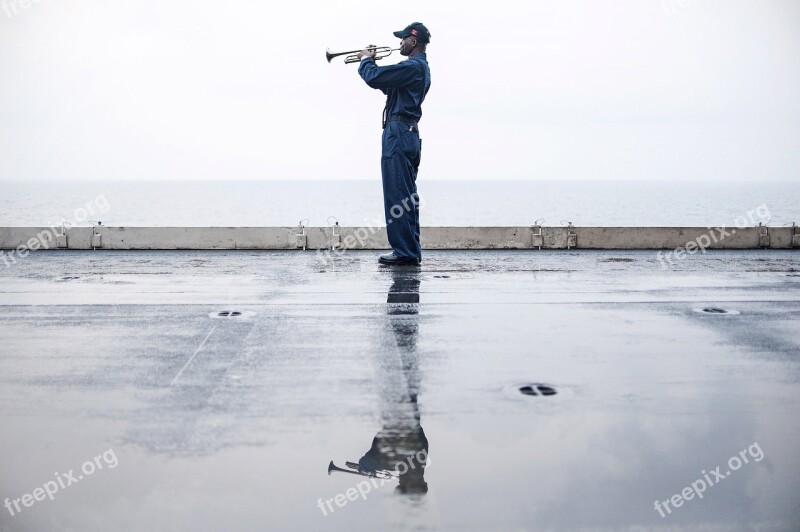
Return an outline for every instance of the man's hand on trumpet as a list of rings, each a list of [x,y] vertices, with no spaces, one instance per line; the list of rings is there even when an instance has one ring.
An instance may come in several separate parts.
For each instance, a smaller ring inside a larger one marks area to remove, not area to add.
[[[370,44],[363,50],[359,52],[357,56],[359,60],[365,57],[370,57],[374,59],[376,55],[376,45]]]

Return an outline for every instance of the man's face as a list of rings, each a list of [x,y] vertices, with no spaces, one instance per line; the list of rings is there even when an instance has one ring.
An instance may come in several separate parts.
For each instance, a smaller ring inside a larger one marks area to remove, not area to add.
[[[417,38],[413,36],[409,36],[402,39],[400,45],[400,54],[404,56],[408,56],[413,49],[417,45]]]

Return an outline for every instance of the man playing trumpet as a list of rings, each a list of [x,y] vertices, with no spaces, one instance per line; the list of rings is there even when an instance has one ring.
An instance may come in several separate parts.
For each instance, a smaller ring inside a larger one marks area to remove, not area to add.
[[[430,40],[430,32],[421,22],[414,22],[401,31],[393,32],[401,40],[400,54],[409,58],[395,65],[379,66],[375,63],[375,47],[371,45],[357,54],[360,61],[358,72],[365,82],[374,89],[379,89],[388,96],[384,110],[381,166],[385,213],[388,239],[393,251],[389,254],[380,256],[379,261],[384,264],[419,264],[421,260],[419,205],[416,182],[421,153],[418,123],[422,115],[421,106],[430,87],[431,81],[426,55],[426,48]]]

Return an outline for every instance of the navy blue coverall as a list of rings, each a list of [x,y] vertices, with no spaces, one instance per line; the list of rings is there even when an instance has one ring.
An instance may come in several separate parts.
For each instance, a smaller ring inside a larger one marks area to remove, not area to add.
[[[418,122],[422,116],[421,105],[430,87],[431,79],[426,54],[422,51],[397,64],[379,67],[372,58],[364,58],[359,65],[359,74],[370,87],[382,90],[387,96],[384,118],[381,165],[385,213],[388,239],[395,255],[404,259],[421,260],[419,209],[419,198],[417,194],[416,180],[421,154],[421,144],[419,136]]]

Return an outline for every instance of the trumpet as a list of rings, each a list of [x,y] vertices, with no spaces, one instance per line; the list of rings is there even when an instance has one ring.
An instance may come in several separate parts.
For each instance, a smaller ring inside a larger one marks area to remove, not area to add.
[[[328,475],[335,471],[380,479],[388,479],[395,478],[396,475],[386,470],[368,471],[363,470],[357,463],[351,462],[346,462],[347,469],[336,466],[332,460],[328,467]]]
[[[326,60],[330,63],[333,58],[340,56],[345,55],[344,63],[357,63],[361,61],[356,55],[362,50],[357,50],[335,53],[331,53],[329,49],[326,52]],[[399,51],[400,48],[393,49],[387,46],[370,46],[366,48],[368,49],[377,51],[376,52],[375,60],[384,58],[390,55],[394,51]]]

